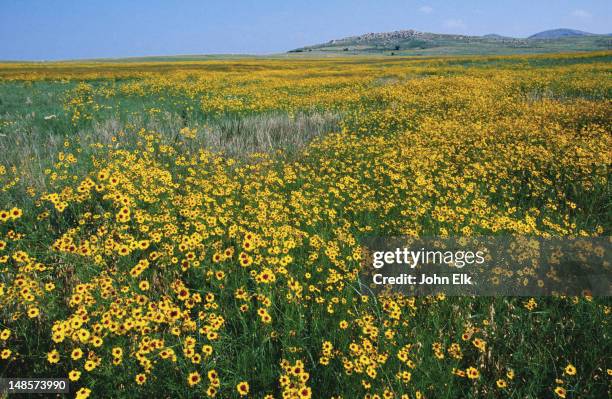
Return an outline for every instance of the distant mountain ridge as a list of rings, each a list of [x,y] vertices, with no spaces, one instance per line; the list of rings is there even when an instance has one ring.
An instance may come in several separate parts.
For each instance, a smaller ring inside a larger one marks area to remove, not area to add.
[[[528,37],[528,39],[555,39],[565,37],[590,36],[595,36],[595,34],[583,31],[572,29],[563,28],[559,29],[555,29],[539,32]]]
[[[468,54],[503,54],[607,50],[612,49],[612,39],[610,35],[599,35],[578,30],[562,28],[543,31],[525,38],[508,37],[493,33],[482,36],[476,36],[456,34],[443,34],[417,31],[412,29],[389,32],[370,33],[331,40],[327,43],[317,44],[296,49],[289,53],[316,52],[388,53],[392,55],[436,55],[447,54],[451,55]]]
[[[467,35],[441,34],[417,31],[410,29],[408,30],[402,30],[390,32],[374,33],[367,33],[363,35],[351,36],[339,39],[331,40],[327,44],[335,45],[349,43],[364,43],[382,41],[404,40],[408,39],[413,40],[417,39],[428,40],[445,37],[459,39],[472,37]]]

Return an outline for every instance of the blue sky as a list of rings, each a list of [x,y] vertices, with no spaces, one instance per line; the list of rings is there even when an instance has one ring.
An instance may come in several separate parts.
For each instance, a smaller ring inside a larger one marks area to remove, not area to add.
[[[561,27],[578,29],[598,33],[612,33],[612,1],[530,0],[504,1],[487,0],[441,1],[371,0],[325,0],[295,1],[291,0],[177,1],[142,0],[0,0],[0,60],[45,60],[156,55],[223,53],[263,54],[281,52],[298,47],[362,33],[410,29],[440,33],[480,34],[495,33],[522,38],[542,30]]]

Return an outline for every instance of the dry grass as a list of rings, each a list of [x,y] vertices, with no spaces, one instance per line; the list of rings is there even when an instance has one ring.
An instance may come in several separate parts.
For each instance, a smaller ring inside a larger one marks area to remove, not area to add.
[[[272,152],[278,150],[292,152],[304,146],[314,138],[337,129],[340,118],[338,114],[331,112],[300,114],[292,117],[285,113],[267,114],[259,114],[242,117],[235,116],[222,119],[216,123],[205,127],[196,142],[204,147],[229,156],[239,158],[247,154],[258,152]]]
[[[203,148],[224,154],[226,156],[242,159],[253,153],[271,153],[281,150],[288,153],[294,153],[316,137],[337,130],[340,119],[338,112],[319,112],[299,113],[293,116],[282,112],[244,115],[230,115],[218,118],[200,126],[196,123],[186,127],[197,130],[195,139],[184,141],[184,147],[191,151]],[[13,166],[20,171],[20,184],[26,187],[33,187],[38,190],[46,188],[44,171],[55,162],[58,153],[72,151],[64,146],[64,137],[50,132],[33,131],[31,127],[24,126],[13,134],[0,136],[0,152],[3,164]],[[75,137],[80,144],[81,151],[87,151],[94,144],[116,146],[118,142],[133,139],[134,135],[121,136],[120,132],[144,129],[148,131],[161,132],[168,142],[175,142],[181,138],[179,132],[185,125],[185,120],[174,113],[165,112],[156,118],[144,118],[138,115],[131,116],[126,123],[113,118],[92,123],[91,128],[80,130]],[[70,141],[75,141],[73,136]]]

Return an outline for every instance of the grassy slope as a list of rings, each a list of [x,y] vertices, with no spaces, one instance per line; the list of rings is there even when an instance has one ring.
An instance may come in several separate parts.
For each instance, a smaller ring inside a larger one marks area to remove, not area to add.
[[[333,44],[322,44],[300,48],[301,52],[314,53],[370,53],[404,55],[477,55],[496,54],[500,55],[521,54],[554,53],[564,52],[609,50],[612,46],[612,39],[608,36],[595,36],[573,37],[545,40],[505,40],[494,38],[475,37],[460,39],[447,35],[437,35],[430,39],[391,40],[387,41],[375,40],[360,42],[353,40],[340,41]],[[398,51],[395,47],[400,46]]]

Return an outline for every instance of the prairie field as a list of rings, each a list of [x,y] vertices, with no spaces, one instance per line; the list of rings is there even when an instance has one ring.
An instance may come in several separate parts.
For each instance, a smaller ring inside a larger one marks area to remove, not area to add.
[[[611,298],[592,296],[508,297],[361,295],[359,278],[365,237],[475,237],[480,236],[609,237],[612,227],[610,172],[612,140],[612,51],[548,55],[435,57],[249,58],[197,61],[0,63],[0,377],[69,377],[72,398],[167,398],[190,397],[245,398],[608,398],[612,390]]]

